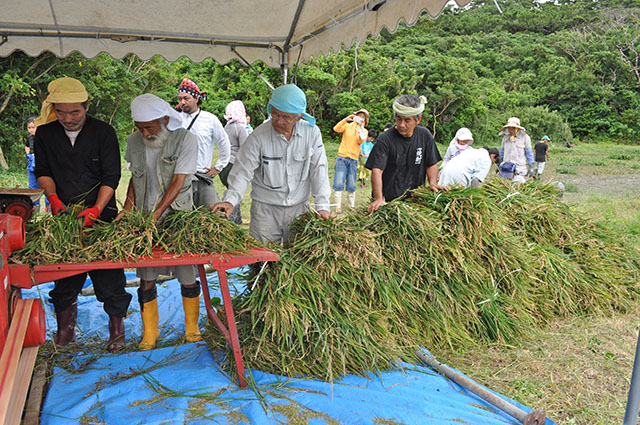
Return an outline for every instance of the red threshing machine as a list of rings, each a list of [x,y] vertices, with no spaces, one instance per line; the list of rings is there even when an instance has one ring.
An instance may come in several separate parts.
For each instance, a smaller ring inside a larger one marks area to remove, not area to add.
[[[153,255],[121,262],[101,261],[81,263],[48,264],[36,266],[8,264],[8,255],[24,246],[25,238],[24,223],[20,217],[0,213],[0,248],[2,263],[0,295],[0,343],[3,348],[0,360],[0,424],[19,423],[28,387],[19,383],[29,382],[35,362],[38,346],[44,343],[46,335],[45,313],[39,300],[21,300],[21,288],[27,289],[39,284],[97,269],[132,268],[184,265],[196,265],[198,269],[208,318],[216,324],[232,349],[241,387],[246,387],[245,373],[226,272],[230,269],[258,262],[279,260],[278,254],[266,249],[253,249],[246,253],[221,253],[179,256],[156,249]],[[218,273],[224,308],[228,329],[223,323],[212,306],[204,266],[208,264]]]

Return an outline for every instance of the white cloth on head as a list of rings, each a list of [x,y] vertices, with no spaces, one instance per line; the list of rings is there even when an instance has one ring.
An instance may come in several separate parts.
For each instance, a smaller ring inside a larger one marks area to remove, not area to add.
[[[155,95],[148,93],[135,97],[131,103],[131,111],[132,119],[136,122],[148,122],[163,118],[164,116],[169,117],[169,121],[167,127],[170,132],[182,127],[182,119],[179,113],[169,105],[169,103]]]
[[[472,141],[468,144],[473,144],[473,137],[472,132],[467,128],[463,127],[459,129],[458,129],[455,135],[453,140],[458,141],[463,140]]]
[[[234,100],[227,105],[225,109],[225,113],[224,117],[226,121],[237,122],[241,123],[245,125],[247,124],[246,120],[247,114],[243,103],[239,100]]]
[[[420,105],[417,107],[412,107],[401,104],[396,100],[392,105],[395,115],[400,116],[406,117],[411,116],[417,116],[422,115],[423,111],[424,111],[427,100],[425,96],[419,96],[419,101]]]

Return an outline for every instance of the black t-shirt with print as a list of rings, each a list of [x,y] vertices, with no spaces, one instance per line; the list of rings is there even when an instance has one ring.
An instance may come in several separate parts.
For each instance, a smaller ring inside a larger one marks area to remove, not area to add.
[[[367,161],[365,167],[369,169],[382,169],[383,194],[384,199],[388,202],[401,196],[409,189],[413,189],[425,184],[427,168],[438,163],[442,159],[437,148],[432,135],[428,129],[417,125],[411,138],[402,137],[395,127],[388,130],[379,135]]]

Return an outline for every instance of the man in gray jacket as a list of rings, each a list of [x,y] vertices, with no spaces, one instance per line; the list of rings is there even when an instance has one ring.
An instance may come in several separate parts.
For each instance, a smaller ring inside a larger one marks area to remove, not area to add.
[[[124,158],[129,162],[132,176],[128,187],[127,196],[120,217],[135,207],[146,214],[152,214],[153,220],[159,220],[173,211],[184,211],[193,209],[192,183],[196,169],[196,162],[198,147],[196,136],[187,129],[182,128],[182,121],[179,115],[167,102],[152,94],[145,94],[135,98],[131,104],[132,117],[138,130],[127,138],[127,150]],[[196,280],[195,266],[185,266],[138,268],[137,273],[141,283],[138,294],[144,328],[143,337],[139,347],[142,351],[154,348],[159,334],[157,295],[155,284],[159,275],[175,275],[180,282],[185,316],[185,336],[188,343],[201,340],[198,324],[200,286]]]
[[[292,238],[289,229],[291,221],[308,210],[310,194],[314,197],[316,215],[322,219],[330,218],[329,199],[331,190],[328,175],[328,165],[320,130],[315,124],[315,119],[306,113],[306,96],[297,86],[290,84],[276,88],[266,108],[272,118],[255,129],[240,148],[228,179],[229,187],[224,196],[223,201],[210,206],[211,211],[223,210],[228,218],[234,207],[240,203],[248,187],[252,185],[250,235],[263,242],[289,243]]]

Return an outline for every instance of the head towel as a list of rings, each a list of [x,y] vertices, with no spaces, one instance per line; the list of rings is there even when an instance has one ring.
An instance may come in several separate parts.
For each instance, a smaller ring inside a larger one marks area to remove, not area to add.
[[[79,80],[68,77],[62,77],[49,83],[48,88],[48,96],[43,102],[40,115],[35,122],[36,126],[47,124],[57,119],[53,105],[57,103],[82,103],[88,100],[88,94],[84,85]]]
[[[306,107],[307,105],[306,96],[300,88],[293,84],[288,84],[279,87],[274,90],[267,106],[267,112],[271,115],[271,108],[273,107],[285,113],[294,114],[302,114],[302,118],[309,122],[311,125],[315,125],[316,121],[313,117],[306,113]]]
[[[170,106],[167,102],[155,95],[150,93],[148,93],[135,97],[131,103],[131,113],[132,119],[136,122],[148,122],[160,119],[166,116],[170,118],[167,127],[170,132],[182,127],[182,119],[179,113]]]

